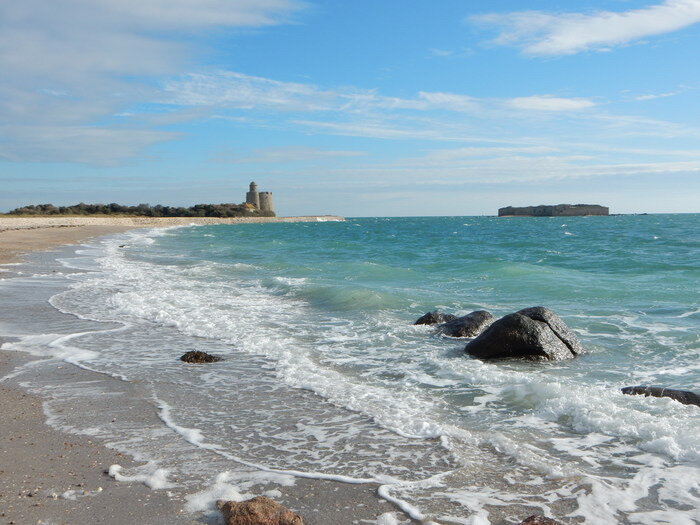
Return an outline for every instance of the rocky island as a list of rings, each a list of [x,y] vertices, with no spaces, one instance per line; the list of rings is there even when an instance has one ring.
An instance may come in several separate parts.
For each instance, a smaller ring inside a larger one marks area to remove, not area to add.
[[[609,215],[609,208],[601,205],[581,204],[560,204],[556,205],[543,205],[523,207],[516,207],[510,206],[498,209],[498,216],[531,216],[540,217],[563,216],[568,216]]]

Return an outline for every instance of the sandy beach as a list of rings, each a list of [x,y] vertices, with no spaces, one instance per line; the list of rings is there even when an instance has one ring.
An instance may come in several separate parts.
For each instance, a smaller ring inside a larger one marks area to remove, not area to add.
[[[32,383],[32,374],[38,374],[42,367],[33,367],[38,358],[23,353],[3,350],[0,354],[0,411],[2,418],[0,429],[0,523],[15,524],[149,523],[219,523],[218,515],[185,512],[185,494],[176,488],[170,490],[154,490],[137,481],[117,481],[108,474],[109,466],[118,464],[127,469],[140,463],[136,460],[109,447],[97,438],[64,432],[47,425],[43,406],[49,400],[27,392],[19,383]],[[63,245],[82,243],[93,237],[123,232],[132,228],[198,223],[274,222],[342,220],[338,217],[302,217],[292,218],[241,220],[215,219],[65,218],[47,219],[0,218],[0,264],[20,261],[22,254],[49,249]],[[277,500],[301,514],[306,524],[353,523],[374,523],[378,517],[390,512],[400,516],[395,507],[376,495],[377,486],[369,484],[351,484],[299,478],[293,486],[281,487]],[[115,387],[125,388],[122,382],[59,361],[39,358],[43,362],[54,361],[53,365],[64,377],[64,381],[89,381],[114,382]],[[144,425],[161,425],[155,414],[143,413]],[[0,337],[0,345],[11,340]],[[9,308],[8,304],[0,303],[0,308]]]
[[[137,217],[46,217],[4,216],[0,218],[0,264],[13,261],[17,254],[40,250],[45,250],[55,246],[78,243],[93,237],[117,233],[136,228],[179,226],[191,224],[234,224],[342,221],[344,217],[336,216],[263,217],[241,218],[183,217],[161,218]]]

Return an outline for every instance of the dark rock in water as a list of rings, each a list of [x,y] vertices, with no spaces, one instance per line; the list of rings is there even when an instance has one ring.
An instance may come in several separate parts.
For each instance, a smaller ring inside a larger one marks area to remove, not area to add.
[[[217,508],[222,512],[225,525],[303,525],[303,520],[299,515],[270,499],[263,496],[259,496],[242,502],[227,501],[221,500],[217,501]]]
[[[684,391],[664,388],[660,387],[640,386],[630,386],[621,389],[622,393],[629,395],[643,395],[647,397],[651,396],[656,397],[667,397],[675,400],[683,404],[690,405],[700,406],[700,395],[690,391]]]
[[[440,323],[445,323],[456,319],[456,316],[449,314],[443,314],[436,310],[435,311],[429,312],[425,314],[415,321],[414,325],[430,325]]]
[[[485,330],[489,325],[493,323],[495,319],[493,315],[484,310],[479,310],[440,325],[439,328],[444,334],[453,337],[475,337]]]
[[[539,515],[531,515],[524,520],[518,525],[560,525],[560,523],[553,519],[549,518]]]
[[[518,313],[510,314],[494,322],[483,332],[477,337],[466,345],[465,351],[475,357],[482,359],[517,358],[536,360],[560,360],[572,358],[577,355],[569,345],[581,351],[580,345],[564,324],[553,312],[541,307],[522,310]],[[563,334],[568,340],[563,340],[557,333]],[[530,314],[537,318],[532,318],[522,312]],[[537,317],[548,320],[542,322]],[[554,330],[550,324],[554,325]]]
[[[204,363],[210,363],[215,362],[222,361],[222,358],[218,356],[212,355],[202,351],[188,351],[180,357],[180,360],[189,363],[193,363],[197,364]]]
[[[537,321],[545,322],[556,335],[560,339],[566,344],[569,349],[574,355],[578,355],[584,353],[584,351],[576,336],[553,311],[541,306],[537,306],[520,310],[516,313],[523,315]]]

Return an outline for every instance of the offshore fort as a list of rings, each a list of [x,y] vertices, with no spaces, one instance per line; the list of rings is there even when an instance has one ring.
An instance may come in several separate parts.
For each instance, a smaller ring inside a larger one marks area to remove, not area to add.
[[[523,207],[514,207],[510,206],[498,209],[498,216],[530,216],[541,217],[564,216],[605,216],[609,215],[609,208],[604,206],[588,204],[560,204],[556,205],[543,205]]]
[[[254,181],[250,183],[249,190],[246,194],[246,204],[251,206],[262,212],[266,216],[275,216],[275,214],[272,199],[272,193],[267,191],[259,192],[257,185]]]

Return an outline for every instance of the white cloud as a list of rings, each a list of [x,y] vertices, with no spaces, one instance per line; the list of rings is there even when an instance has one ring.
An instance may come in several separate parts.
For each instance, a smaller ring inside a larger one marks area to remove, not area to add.
[[[310,111],[329,110],[338,106],[337,93],[320,90],[312,85],[290,82],[285,82],[228,71],[218,71],[210,74],[192,73],[179,78],[170,80],[165,83],[164,90],[167,96],[162,102],[184,106],[211,106],[242,109],[272,109],[286,111]]]
[[[658,98],[665,98],[677,95],[680,93],[678,92],[666,92],[668,93],[650,94],[640,95],[635,97],[635,100],[641,101],[657,99]]]
[[[6,137],[0,144],[0,158],[11,161],[18,162],[30,160],[34,162],[69,162],[105,166],[115,165],[126,159],[143,157],[143,151],[148,147],[157,143],[178,138],[180,135],[176,133],[142,129],[128,129],[62,125],[58,126],[46,125],[20,126],[0,126],[0,137]]]
[[[440,57],[446,57],[451,56],[455,54],[454,51],[449,50],[445,50],[437,48],[433,48],[429,49],[429,51],[432,55]]]
[[[98,161],[97,156],[71,146],[62,137],[76,136],[78,127],[85,126],[81,134],[99,152],[108,153],[105,162],[113,162],[118,152],[130,157],[138,154],[136,144],[146,145],[171,138],[172,134],[136,129],[130,133],[123,128],[94,127],[95,123],[118,113],[124,113],[131,105],[156,99],[156,91],[152,86],[154,78],[178,73],[193,59],[196,42],[202,32],[231,27],[259,27],[283,22],[304,5],[294,0],[69,0],[59,3],[53,0],[0,1],[0,119],[4,131],[19,130],[15,135],[0,135],[0,143],[5,142],[5,155],[17,160],[43,160],[71,161],[70,152],[78,163]],[[32,143],[37,147],[36,155],[32,154]],[[36,126],[36,132],[31,134],[30,127]],[[110,144],[118,145],[109,153]]]
[[[471,112],[479,109],[478,100],[466,95],[452,93],[419,91],[416,98],[403,98],[380,95],[374,90],[356,90],[337,93],[345,102],[342,107],[343,110],[352,111],[366,111],[374,109],[403,110],[429,111],[436,110],[442,110],[458,112]]]
[[[278,163],[301,162],[317,161],[326,159],[344,157],[355,157],[365,155],[365,152],[359,151],[333,150],[324,150],[312,147],[292,146],[287,147],[274,147],[257,149],[252,151],[250,155],[246,156],[241,156],[229,154],[221,155],[213,160],[219,162],[242,163]]]
[[[429,127],[419,128],[412,126],[403,126],[394,122],[388,122],[384,120],[375,118],[370,118],[357,121],[338,122],[314,120],[294,120],[293,123],[321,133],[328,133],[337,135],[396,140],[401,139],[444,140],[452,140],[440,132]]]
[[[517,45],[527,54],[536,55],[568,55],[590,50],[602,51],[652,36],[675,31],[700,22],[700,0],[667,0],[659,4],[643,8],[620,12],[600,11],[588,14],[578,13],[554,14],[532,11],[513,12],[506,14],[490,14],[471,17],[472,22],[501,27],[501,32],[493,42],[500,45]]]
[[[518,109],[540,111],[568,111],[579,110],[593,107],[597,104],[589,99],[581,98],[563,98],[546,95],[540,96],[516,97],[505,101],[506,105]]]
[[[457,148],[431,150],[421,157],[409,159],[407,162],[412,165],[452,165],[467,162],[473,162],[474,159],[486,157],[501,157],[519,155],[540,156],[544,154],[553,154],[559,151],[557,148],[551,146],[533,145],[535,146],[498,146],[478,147],[474,146]]]
[[[377,110],[409,110],[422,111],[443,110],[455,112],[475,112],[480,108],[478,99],[462,94],[420,91],[415,98],[390,97],[378,94],[376,90],[363,90],[348,88],[337,90],[322,89],[311,84],[281,81],[249,75],[237,72],[220,70],[208,73],[191,73],[181,77],[168,80],[163,87],[168,96],[161,102],[185,106],[213,106],[243,109],[272,109],[282,111],[337,111],[351,113],[362,113]]]
[[[452,93],[434,92],[420,92],[418,97],[426,103],[426,108],[435,109],[440,109],[463,112],[468,112],[477,110],[479,106],[477,99],[472,97]]]
[[[368,136],[389,138],[403,135],[411,129],[402,129],[394,124],[387,126],[386,121],[413,118],[412,126],[426,122],[422,115],[438,111],[453,113],[447,119],[472,118],[471,125],[477,120],[502,117],[504,108],[509,110],[508,116],[514,119],[513,108],[527,112],[539,111],[545,113],[568,112],[590,108],[598,104],[589,98],[540,95],[507,99],[479,98],[457,93],[420,91],[412,98],[393,97],[381,94],[376,90],[362,90],[353,88],[333,89],[323,89],[312,84],[282,81],[230,71],[220,70],[206,73],[192,73],[168,80],[164,86],[165,96],[161,97],[160,102],[186,107],[205,107],[255,111],[325,113],[332,117],[324,122],[314,121],[314,127],[323,127],[337,131],[342,128],[354,136],[358,130],[357,122],[368,131]],[[298,121],[311,122],[307,117]]]
[[[277,24],[286,21],[304,5],[300,2],[293,0],[127,0],[90,0],[89,4],[102,8],[119,17],[129,25],[145,27],[151,29],[159,27],[169,29],[198,29],[210,27],[258,27]]]

